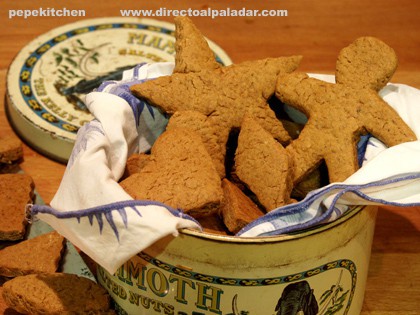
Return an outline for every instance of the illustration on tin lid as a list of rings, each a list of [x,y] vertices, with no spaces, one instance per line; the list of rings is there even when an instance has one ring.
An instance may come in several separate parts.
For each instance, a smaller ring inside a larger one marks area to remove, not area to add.
[[[121,80],[123,72],[143,62],[151,63],[173,61],[175,52],[174,24],[146,19],[120,18],[102,18],[85,20],[60,27],[40,36],[23,48],[12,63],[8,72],[7,85],[9,118],[17,133],[38,151],[60,161],[66,162],[72,150],[77,132],[81,126],[93,119],[84,102],[84,96],[99,86],[102,81]],[[214,43],[209,41],[218,61],[224,65],[230,64],[230,60],[223,50]]]

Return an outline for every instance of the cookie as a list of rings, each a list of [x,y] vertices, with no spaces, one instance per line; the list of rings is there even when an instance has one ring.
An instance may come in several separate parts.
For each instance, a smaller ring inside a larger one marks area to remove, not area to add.
[[[105,289],[88,278],[81,277],[73,274],[57,273],[47,274],[33,274],[24,276],[20,276],[6,282],[3,286],[3,299],[9,307],[23,314],[31,314],[35,315],[42,314],[61,315],[90,314],[103,315],[116,313],[110,309],[110,299]]]
[[[211,234],[222,235],[228,235],[228,232],[218,212],[215,212],[209,215],[197,218],[197,219],[201,226],[203,231]]]
[[[150,161],[137,173],[132,175],[120,183],[123,189],[135,199],[159,201],[174,208],[178,208],[193,216],[205,216],[217,210],[223,197],[220,177],[217,172],[211,158],[203,144],[200,136],[189,129],[175,128],[164,132],[158,137],[151,150]]]
[[[144,99],[151,104],[170,114],[180,111],[190,110],[197,111],[209,117],[212,124],[221,130],[220,134],[225,138],[221,142],[225,144],[231,128],[239,128],[244,114],[249,113],[256,117],[260,124],[276,138],[284,143],[290,142],[290,137],[266,102],[273,95],[277,78],[280,73],[288,73],[296,69],[301,57],[281,57],[261,60],[233,65],[214,70],[205,70],[195,73],[176,73],[170,76],[165,76],[136,85],[131,88],[134,95]]]
[[[23,150],[21,141],[18,138],[14,137],[3,137],[5,138],[0,138],[0,164],[4,163],[5,164],[9,164],[19,160],[23,157]]]
[[[228,229],[231,233],[235,234],[241,230],[246,225],[264,215],[264,214],[252,200],[247,196],[234,184],[227,179],[223,179],[222,186],[224,194],[224,198],[223,203],[221,209],[221,215],[223,219],[224,224]]]
[[[137,153],[130,156],[129,156],[126,163],[126,167],[124,175],[124,177],[127,177],[140,172],[140,171],[150,160],[150,155],[143,153]]]
[[[359,169],[357,154],[357,144],[361,135],[369,133],[389,146],[393,146],[404,142],[416,140],[416,136],[394,109],[385,102],[377,93],[377,89],[389,80],[388,72],[379,67],[383,64],[385,68],[394,63],[395,57],[390,61],[377,62],[370,64],[371,59],[382,59],[389,54],[383,54],[383,42],[368,40],[370,47],[369,53],[359,53],[361,43],[367,42],[359,38],[355,43],[344,49],[339,62],[339,83],[334,84],[311,78],[306,74],[297,72],[279,77],[276,90],[276,96],[283,102],[301,111],[308,117],[308,121],[297,138],[285,149],[294,161],[293,181],[295,185],[318,166],[324,160],[326,164],[330,182],[342,182]],[[349,70],[343,64],[344,56],[353,56],[348,58]],[[358,79],[362,82],[359,86],[355,83]]]
[[[1,285],[0,286],[0,314],[11,315],[21,315],[21,313],[19,313],[12,309],[8,307],[4,301],[3,297],[2,296],[3,289]]]
[[[3,288],[0,282],[0,314],[9,315],[21,315],[21,313],[17,312],[14,310],[8,307],[4,301],[3,297],[2,296]]]
[[[267,212],[291,202],[290,197],[292,187],[291,162],[282,145],[277,142],[266,130],[262,128],[252,116],[245,116],[241,128],[238,139],[238,145],[235,156],[235,171],[240,180],[245,183],[256,196],[261,204]]]
[[[201,32],[197,28],[188,17],[181,17],[174,17],[175,27],[175,39],[176,37],[175,46],[175,64],[174,73],[180,72],[178,73],[198,72],[204,69],[218,69],[221,65],[215,60],[215,56]]]
[[[51,232],[36,237],[5,248],[0,251],[0,276],[13,277],[35,273],[54,273],[58,268],[62,253],[65,247],[64,246],[65,239],[56,232]]]
[[[196,111],[206,116],[210,124],[216,128],[219,142],[224,150],[231,130],[240,127],[243,116],[247,113],[252,114],[264,128],[282,143],[287,143],[291,140],[289,135],[268,104],[268,100],[274,93],[278,74],[293,72],[298,66],[302,57],[298,56],[271,58],[241,63],[224,67],[214,67],[214,63],[207,66],[205,62],[188,59],[184,53],[176,58],[176,66],[183,62],[188,63],[189,67],[181,73],[181,66],[173,75],[160,77],[131,87],[132,93],[138,97],[159,108],[166,113],[171,115],[181,111]],[[188,38],[189,27],[179,28],[180,23],[186,23],[187,19],[182,19],[177,25],[176,40],[178,46],[189,45],[188,49],[195,47],[190,43],[179,38]],[[201,71],[189,70],[196,62]],[[212,54],[210,47],[207,51],[206,56]],[[193,126],[195,121],[190,121]],[[193,36],[192,42],[196,41]]]
[[[0,240],[10,240],[12,241],[22,239],[25,234],[27,222],[25,218],[25,208],[28,203],[31,203],[34,197],[34,183],[31,177],[25,174],[0,174],[0,235]]]
[[[167,131],[176,128],[185,128],[190,129],[199,134],[209,154],[210,155],[221,178],[225,178],[225,150],[223,150],[223,143],[220,143],[220,138],[218,134],[218,130],[212,125],[207,116],[197,111],[180,111],[173,114],[169,120],[167,127]]]

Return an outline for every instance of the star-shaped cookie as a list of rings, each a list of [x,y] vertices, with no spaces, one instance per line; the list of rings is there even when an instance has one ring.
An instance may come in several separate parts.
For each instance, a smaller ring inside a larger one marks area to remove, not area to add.
[[[290,73],[298,67],[301,57],[297,56],[273,58],[248,62],[222,67],[216,67],[214,62],[208,62],[208,56],[212,53],[209,47],[206,48],[205,58],[189,58],[193,45],[186,40],[178,42],[179,38],[190,38],[189,34],[184,34],[189,30],[193,29],[194,33],[192,40],[197,37],[197,30],[190,27],[182,27],[182,25],[191,25],[189,19],[184,17],[176,20],[177,30],[176,37],[177,45],[189,45],[184,49],[178,48],[177,50],[180,54],[176,59],[176,71],[183,71],[132,86],[131,91],[136,95],[169,114],[181,111],[197,111],[206,116],[210,124],[216,128],[218,141],[224,149],[230,133],[233,128],[239,128],[245,114],[251,114],[263,128],[273,135],[277,140],[283,143],[288,143],[291,138],[268,104],[268,99],[274,94],[277,78],[281,74]],[[199,54],[203,54],[203,45],[200,45]],[[198,71],[194,64],[198,64],[202,69]]]
[[[361,135],[370,133],[390,147],[403,142],[416,140],[416,136],[394,109],[381,99],[377,92],[381,88],[387,83],[397,67],[397,59],[393,50],[380,40],[370,37],[360,38],[340,52],[337,62],[337,70],[336,85],[308,77],[306,74],[297,72],[280,77],[277,85],[276,96],[283,102],[296,108],[308,116],[308,121],[298,138],[285,149],[294,159],[294,184],[298,183],[324,160],[327,166],[330,182],[341,182],[358,170],[357,149],[356,145]]]
[[[175,30],[175,36],[176,40],[175,45],[175,67],[173,71],[175,73],[199,72],[203,69],[207,69],[207,70],[220,68],[221,66],[216,60],[213,52],[210,48],[205,38],[189,18],[185,17],[178,17],[174,19],[176,29]]]

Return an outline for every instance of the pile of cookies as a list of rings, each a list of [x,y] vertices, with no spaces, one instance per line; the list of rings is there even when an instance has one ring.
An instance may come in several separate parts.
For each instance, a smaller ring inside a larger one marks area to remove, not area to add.
[[[120,184],[133,198],[159,201],[194,216],[207,231],[224,234],[235,234],[245,225],[268,212],[304,197],[307,192],[330,182],[342,182],[359,168],[356,145],[361,135],[369,133],[390,146],[404,142],[416,140],[416,136],[393,109],[378,96],[378,91],[388,83],[397,66],[397,57],[391,48],[376,38],[364,37],[358,39],[340,52],[337,60],[335,84],[323,82],[296,71],[302,56],[270,58],[223,67],[217,63],[203,35],[187,17],[175,18],[176,55],[174,73],[132,86],[132,93],[171,116],[166,130],[156,141],[150,152],[132,155],[127,162],[127,171]],[[284,104],[296,108],[309,118],[304,126],[296,124],[282,109]]]
[[[32,202],[34,198],[34,183],[31,177],[25,174],[16,173],[16,169],[23,158],[23,147],[20,139],[14,136],[8,137],[0,137],[0,217],[0,241],[16,241],[21,240],[25,237],[27,223],[24,210],[27,204]]]
[[[0,138],[0,296],[8,306],[7,313],[14,314],[11,309],[23,314],[116,314],[110,307],[110,298],[106,290],[91,280],[75,275],[58,272],[65,249],[65,238],[54,231],[27,240],[27,221],[25,215],[26,205],[34,201],[34,181],[29,175],[15,172],[23,156],[22,144],[18,138],[11,137],[9,138]]]

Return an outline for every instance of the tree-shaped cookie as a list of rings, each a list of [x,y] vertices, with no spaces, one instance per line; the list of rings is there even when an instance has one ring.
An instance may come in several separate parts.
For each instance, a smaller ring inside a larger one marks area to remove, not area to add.
[[[377,92],[389,81],[397,66],[397,58],[394,51],[380,40],[370,37],[361,37],[341,51],[338,57],[336,69],[336,84],[327,83],[310,77],[303,73],[292,73],[280,77],[277,84],[276,95],[281,101],[303,112],[308,117],[308,121],[298,138],[291,143],[286,149],[294,161],[294,184],[298,183],[324,160],[327,166],[330,182],[342,182],[359,168],[356,145],[361,135],[370,133],[390,147],[404,142],[416,140],[416,136],[393,108],[380,98]]]

